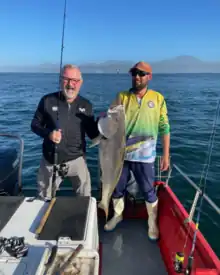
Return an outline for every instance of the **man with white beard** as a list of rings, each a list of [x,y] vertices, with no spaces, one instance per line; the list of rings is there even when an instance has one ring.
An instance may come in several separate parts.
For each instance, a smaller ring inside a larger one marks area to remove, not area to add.
[[[41,99],[35,113],[31,124],[31,128],[33,132],[44,139],[43,144],[43,155],[41,160],[37,178],[39,196],[44,199],[51,199],[52,193],[52,182],[55,146],[56,144],[57,159],[56,163],[58,168],[58,172],[56,178],[56,190],[59,186],[65,176],[71,180],[74,190],[77,194],[85,196],[91,196],[91,181],[85,158],[86,148],[85,134],[91,139],[96,138],[99,134],[96,122],[93,113],[93,108],[90,101],[79,95],[80,88],[83,82],[81,73],[78,67],[68,64],[63,67],[61,78],[61,91],[44,95]]]

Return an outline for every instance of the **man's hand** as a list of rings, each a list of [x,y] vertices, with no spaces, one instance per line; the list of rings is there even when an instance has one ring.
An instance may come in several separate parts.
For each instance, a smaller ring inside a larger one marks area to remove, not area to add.
[[[169,156],[162,156],[160,162],[160,167],[161,171],[164,171],[168,170],[170,163]]]
[[[62,138],[62,135],[61,130],[56,131],[55,129],[54,131],[50,133],[49,138],[52,142],[59,144]]]

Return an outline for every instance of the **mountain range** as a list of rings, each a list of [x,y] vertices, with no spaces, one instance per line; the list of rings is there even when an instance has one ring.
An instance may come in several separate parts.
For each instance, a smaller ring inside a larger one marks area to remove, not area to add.
[[[174,58],[159,61],[149,62],[151,65],[154,73],[220,73],[220,61],[213,62],[209,61],[204,61],[198,58],[191,56],[184,55],[182,56],[178,56]],[[89,63],[77,64],[80,68],[83,74],[84,73],[128,73],[129,68],[138,61],[123,61],[111,60],[100,63]],[[28,66],[0,66],[0,72],[29,72],[33,73],[37,72],[42,73],[55,73],[59,72],[59,64],[46,63],[44,64]]]

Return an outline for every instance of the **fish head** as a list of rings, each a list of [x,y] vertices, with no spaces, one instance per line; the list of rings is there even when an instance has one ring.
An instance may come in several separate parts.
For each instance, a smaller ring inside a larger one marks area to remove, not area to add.
[[[98,128],[101,135],[108,139],[109,138],[111,138],[117,132],[120,120],[124,119],[124,114],[123,116],[124,108],[122,105],[118,105],[113,108],[109,109],[106,117],[101,117],[98,122]]]

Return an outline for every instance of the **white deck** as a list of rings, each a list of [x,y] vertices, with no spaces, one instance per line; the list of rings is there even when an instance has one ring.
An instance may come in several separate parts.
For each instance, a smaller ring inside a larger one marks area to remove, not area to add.
[[[25,237],[25,241],[29,246],[29,251],[27,257],[16,259],[11,257],[5,252],[0,255],[0,275],[30,275],[39,274],[41,273],[36,273],[46,249],[57,243],[55,240],[51,241],[44,240],[38,240],[35,235],[35,232],[44,213],[47,208],[48,203],[40,200],[35,200],[32,202],[28,202],[26,198],[21,204],[16,211],[9,221],[1,231],[0,236],[8,238],[15,236],[20,237]],[[84,237],[84,240],[76,242],[67,240],[66,241],[58,240],[58,246],[62,248],[66,246],[76,248],[79,243],[83,244],[85,249],[81,252],[85,254],[85,251],[92,251],[95,253],[98,249],[99,240],[98,237],[97,218],[96,200],[93,198],[91,198],[89,207],[88,216],[86,227],[86,233]]]

